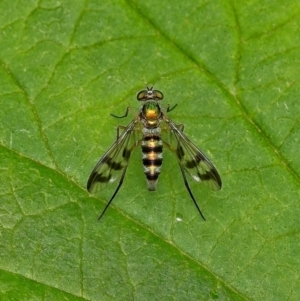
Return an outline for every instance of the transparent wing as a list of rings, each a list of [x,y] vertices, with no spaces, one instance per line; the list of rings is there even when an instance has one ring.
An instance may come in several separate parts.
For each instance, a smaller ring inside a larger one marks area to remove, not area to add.
[[[177,156],[180,167],[182,172],[184,171],[188,173],[195,181],[201,182],[206,186],[213,190],[218,190],[222,187],[222,182],[219,174],[215,167],[203,153],[203,152],[194,145],[183,132],[183,125],[176,125],[173,121],[168,118],[165,118],[165,125],[169,127],[169,137],[164,141],[167,147]],[[183,172],[183,176],[185,180],[185,177]]]
[[[118,190],[122,184],[126,171],[130,157],[132,152],[140,142],[138,141],[140,140],[137,135],[138,120],[134,119],[125,129],[121,135],[117,139],[117,140],[110,148],[102,157],[98,162],[91,173],[87,183],[87,190],[93,193],[99,190],[105,188],[109,184],[115,183],[119,183],[117,188],[112,198],[115,196]]]

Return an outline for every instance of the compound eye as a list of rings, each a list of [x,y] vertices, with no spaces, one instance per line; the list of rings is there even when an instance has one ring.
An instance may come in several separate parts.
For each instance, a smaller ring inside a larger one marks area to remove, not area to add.
[[[140,91],[137,95],[137,100],[140,101],[145,100],[147,97],[146,98],[147,92],[146,90],[142,90],[144,91]]]
[[[155,95],[157,99],[161,100],[165,97],[164,96],[162,92],[158,90],[154,90]]]

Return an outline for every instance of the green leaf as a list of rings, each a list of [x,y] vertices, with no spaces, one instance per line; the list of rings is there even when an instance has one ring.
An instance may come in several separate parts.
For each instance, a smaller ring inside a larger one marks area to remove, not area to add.
[[[299,147],[300,71],[299,4],[295,1],[206,1],[186,1],[175,4],[167,1],[17,1],[0,1],[0,117],[0,177],[1,181],[0,226],[0,300],[299,300],[299,216],[300,174]],[[222,191],[214,192],[190,181],[191,188],[207,220],[201,219],[186,190],[175,157],[166,150],[157,192],[147,191],[139,149],[133,154],[123,186],[101,221],[96,219],[113,192],[110,188],[92,197],[85,189],[89,174],[97,160],[115,140],[117,125],[126,126],[139,110],[136,93],[144,88],[144,81],[165,93],[164,106],[179,104],[169,115],[175,122],[184,124],[186,133],[212,160],[220,172],[223,182]],[[113,119],[110,114],[123,115],[127,107],[131,107],[129,119]]]

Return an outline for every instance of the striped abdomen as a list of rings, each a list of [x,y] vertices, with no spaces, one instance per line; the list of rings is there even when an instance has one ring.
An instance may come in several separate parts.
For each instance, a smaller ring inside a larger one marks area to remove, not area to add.
[[[163,145],[160,137],[160,133],[159,129],[153,129],[147,133],[144,133],[144,136],[141,147],[142,147],[142,152],[143,156],[142,159],[144,167],[144,172],[147,178],[148,189],[151,191],[155,190],[163,159],[162,156]]]

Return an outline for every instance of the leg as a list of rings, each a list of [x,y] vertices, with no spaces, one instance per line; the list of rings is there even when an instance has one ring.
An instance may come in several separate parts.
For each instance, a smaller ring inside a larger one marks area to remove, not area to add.
[[[167,113],[173,110],[177,105],[176,103],[171,109],[169,104],[168,103],[167,109]]]
[[[116,118],[124,118],[128,116],[129,108],[128,106],[126,110],[126,111],[124,115],[125,116],[117,116],[113,114],[109,114],[112,116]]]
[[[205,222],[205,220],[206,220],[199,207],[189,187],[186,177],[185,173],[182,166],[180,165],[182,164],[179,164],[181,171],[184,181],[186,187],[190,195],[190,196],[192,199],[199,213]]]
[[[124,130],[128,127],[124,126],[118,126],[117,129],[117,141],[119,139],[120,135],[120,129]]]
[[[177,125],[176,125],[181,132],[185,131],[184,130],[184,125],[183,124],[179,124]]]
[[[109,201],[106,205],[104,209],[98,218],[99,221],[103,216],[106,211],[116,195],[122,185],[126,171],[127,168],[125,168],[123,172],[119,183],[113,195]]]

